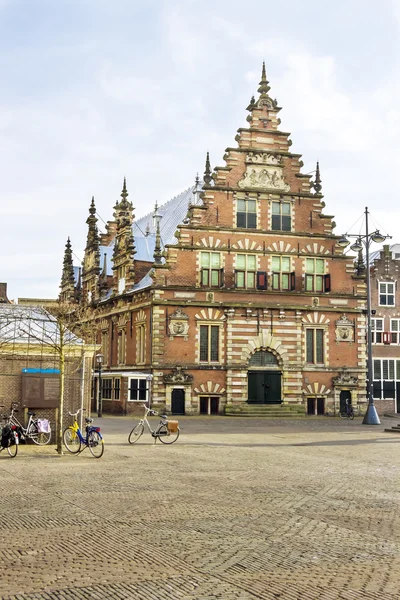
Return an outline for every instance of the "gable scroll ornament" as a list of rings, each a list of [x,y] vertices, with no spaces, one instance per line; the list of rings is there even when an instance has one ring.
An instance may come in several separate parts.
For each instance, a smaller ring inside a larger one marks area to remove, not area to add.
[[[188,340],[189,322],[189,318],[187,314],[179,307],[170,315],[168,327],[169,331],[169,338],[171,341],[175,337],[183,337],[186,342]]]
[[[344,314],[341,318],[336,321],[336,327],[335,331],[336,337],[336,342],[354,342],[354,321],[351,320]]]

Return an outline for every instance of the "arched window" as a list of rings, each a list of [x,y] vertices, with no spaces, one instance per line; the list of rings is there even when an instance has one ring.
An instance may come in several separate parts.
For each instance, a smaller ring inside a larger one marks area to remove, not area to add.
[[[263,350],[259,350],[253,354],[250,358],[249,363],[249,367],[279,367],[277,359],[271,352]]]

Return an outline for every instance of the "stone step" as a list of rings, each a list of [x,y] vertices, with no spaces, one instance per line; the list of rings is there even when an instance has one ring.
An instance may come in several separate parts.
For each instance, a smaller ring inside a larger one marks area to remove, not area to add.
[[[268,405],[258,404],[246,404],[240,405],[226,406],[225,415],[228,416],[263,417],[274,418],[295,418],[305,416],[305,407],[302,405],[292,405],[272,404]]]
[[[395,426],[390,429],[384,429],[384,432],[396,433],[400,433],[400,428],[399,426]]]

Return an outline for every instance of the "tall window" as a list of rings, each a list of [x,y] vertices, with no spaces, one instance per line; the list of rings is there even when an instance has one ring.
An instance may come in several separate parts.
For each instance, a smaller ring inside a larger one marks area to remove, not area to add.
[[[324,329],[310,328],[306,330],[306,362],[312,364],[324,364]]]
[[[291,258],[282,256],[272,256],[272,289],[276,290],[280,290],[284,291],[293,290],[295,287],[294,273],[291,273]]]
[[[237,227],[241,227],[245,228],[254,229],[257,227],[257,205],[256,200],[244,199],[238,199],[237,202],[237,210],[236,223]]]
[[[377,399],[395,399],[398,392],[400,379],[400,360],[390,359],[373,359],[373,397]]]
[[[291,202],[272,202],[272,230],[291,231]]]
[[[219,361],[219,326],[207,325],[200,325],[200,362],[207,362],[207,363]]]
[[[114,378],[108,378],[102,377],[101,381],[102,393],[102,398],[105,400],[120,400],[120,379],[118,378],[112,379]]]
[[[101,341],[102,353],[104,357],[104,364],[108,365],[109,359],[109,342],[108,344],[109,336],[108,331],[103,331],[102,334]]]
[[[136,329],[136,355],[137,363],[145,363],[145,341],[146,329],[145,324],[139,324]]]
[[[256,255],[252,255],[238,254],[236,258],[235,284],[237,288],[254,289],[256,286]]]
[[[220,287],[222,283],[221,254],[214,252],[201,252],[201,285],[205,287]]]
[[[305,291],[320,293],[325,292],[329,292],[331,288],[330,281],[330,275],[325,273],[325,260],[317,258],[306,258],[305,288]]]
[[[118,363],[121,364],[125,364],[126,341],[126,334],[125,330],[120,330],[118,336]]]
[[[394,306],[395,304],[394,298],[395,284],[390,282],[379,282],[379,306]]]
[[[400,319],[396,318],[390,320],[390,343],[395,344],[400,344]]]
[[[147,402],[149,393],[149,381],[145,378],[129,378],[128,401]]]
[[[383,319],[379,319],[378,318],[374,319],[371,319],[371,334],[372,344],[379,344],[383,343]]]

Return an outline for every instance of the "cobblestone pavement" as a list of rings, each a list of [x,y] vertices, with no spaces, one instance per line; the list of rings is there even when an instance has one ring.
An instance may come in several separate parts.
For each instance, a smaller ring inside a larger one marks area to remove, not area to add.
[[[375,427],[363,426],[358,418],[354,422],[329,418],[295,421],[273,421],[232,418],[181,418],[182,436],[174,446],[154,445],[148,433],[133,447],[126,442],[133,420],[113,417],[97,420],[105,434],[106,450],[100,461],[91,457],[86,449],[80,456],[57,456],[54,447],[40,448],[22,445],[16,459],[0,453],[0,592],[2,600],[98,599],[167,600],[335,600],[398,600],[400,583],[400,435],[383,432],[384,425],[397,423],[394,419]]]

